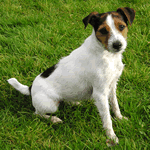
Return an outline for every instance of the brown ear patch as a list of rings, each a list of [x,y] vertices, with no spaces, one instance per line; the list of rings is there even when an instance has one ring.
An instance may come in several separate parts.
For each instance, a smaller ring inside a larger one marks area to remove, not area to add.
[[[119,8],[118,7],[117,12],[121,14],[123,18],[127,25],[127,21],[128,21],[130,25],[131,25],[135,17],[135,10],[133,8],[125,7],[123,8]]]
[[[95,19],[99,16],[96,16],[100,13],[96,12],[93,12],[91,13],[83,19],[83,24],[84,22],[85,28],[86,28],[89,22],[92,26],[95,24]]]
[[[104,22],[108,14],[106,13],[99,14],[98,12],[93,12],[91,13],[86,17],[83,19],[83,24],[84,22],[85,28],[86,28],[89,22],[91,25],[92,25],[95,30],[96,32],[98,28],[103,22]]]

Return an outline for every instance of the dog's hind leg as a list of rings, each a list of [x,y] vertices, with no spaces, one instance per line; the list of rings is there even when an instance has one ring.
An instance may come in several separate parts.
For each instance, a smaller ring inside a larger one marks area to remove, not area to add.
[[[50,117],[51,122],[56,123],[62,123],[63,121],[61,119],[56,116],[52,116],[44,114],[39,113],[37,110],[36,110],[34,114],[35,115],[40,115],[38,116],[42,117],[46,119],[49,119]]]
[[[69,102],[71,101],[67,102],[69,105],[75,105],[76,106],[81,105],[81,103],[77,101],[75,102],[73,101]]]
[[[59,101],[56,101],[51,99],[46,95],[44,95],[46,94],[41,92],[37,94],[32,97],[32,101],[33,105],[34,106],[36,111],[35,112],[35,113],[33,114],[38,115],[44,118],[48,119],[50,118],[53,123],[63,122],[62,121],[62,120],[55,116],[50,116],[45,114],[48,113],[55,113],[57,110],[59,105]]]

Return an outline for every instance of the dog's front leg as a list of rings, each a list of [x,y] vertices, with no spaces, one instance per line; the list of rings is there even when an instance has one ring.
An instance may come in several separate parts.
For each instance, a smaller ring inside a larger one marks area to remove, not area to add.
[[[117,99],[116,92],[116,87],[117,83],[115,80],[113,83],[112,81],[110,88],[111,88],[110,91],[109,100],[110,98],[110,103],[112,107],[112,109],[116,117],[117,118],[122,119],[123,118],[128,119],[125,117],[123,117],[120,111]]]
[[[109,109],[108,97],[108,93],[107,92],[108,90],[102,92],[99,91],[101,90],[93,89],[93,95],[92,95],[95,101],[95,105],[96,105],[100,114],[103,124],[104,129],[106,130],[106,134],[109,138],[114,140],[116,144],[117,143],[119,142],[119,141],[117,137],[114,132],[112,125],[112,122]]]

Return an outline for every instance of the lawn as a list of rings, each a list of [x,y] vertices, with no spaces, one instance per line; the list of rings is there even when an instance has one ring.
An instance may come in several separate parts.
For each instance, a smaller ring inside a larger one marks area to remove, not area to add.
[[[111,0],[107,1],[103,0],[51,0],[0,0],[0,71],[1,69],[0,79],[0,150],[28,150],[32,149],[41,150],[49,149],[56,150],[62,149],[75,150],[88,150],[119,149],[128,150],[147,150],[150,146],[150,97],[150,59],[150,4],[148,0],[133,0],[129,1],[119,0]],[[123,61],[125,64],[125,68],[118,84],[117,95],[121,111],[124,116],[128,117],[128,121],[124,120],[120,121],[115,118],[112,113],[113,128],[120,141],[119,145],[108,148],[106,144],[107,137],[103,128],[101,120],[93,101],[88,101],[82,102],[82,106],[73,106],[63,103],[60,105],[59,109],[55,114],[65,122],[61,124],[54,124],[49,121],[33,115],[34,109],[32,105],[30,96],[24,96],[10,86],[6,80],[13,77],[17,78],[21,83],[30,86],[35,77],[47,68],[57,63],[61,57],[68,55],[72,51],[80,46],[91,33],[93,28],[89,25],[85,31],[82,19],[95,10],[101,13],[109,11],[115,11],[119,7],[130,7],[136,9],[136,16],[132,26],[129,26],[128,41],[128,45],[126,51],[123,55]]]

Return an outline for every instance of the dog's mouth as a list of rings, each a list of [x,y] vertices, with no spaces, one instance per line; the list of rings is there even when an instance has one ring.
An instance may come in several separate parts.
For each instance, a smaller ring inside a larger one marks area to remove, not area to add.
[[[107,50],[113,53],[123,52],[124,50],[122,47],[118,48],[114,48],[111,46],[112,47],[108,47]]]
[[[113,42],[112,41],[108,42],[108,45],[106,49],[111,52],[115,53],[122,52],[124,51],[127,45],[127,43],[125,42],[122,43],[121,41],[117,40]]]

